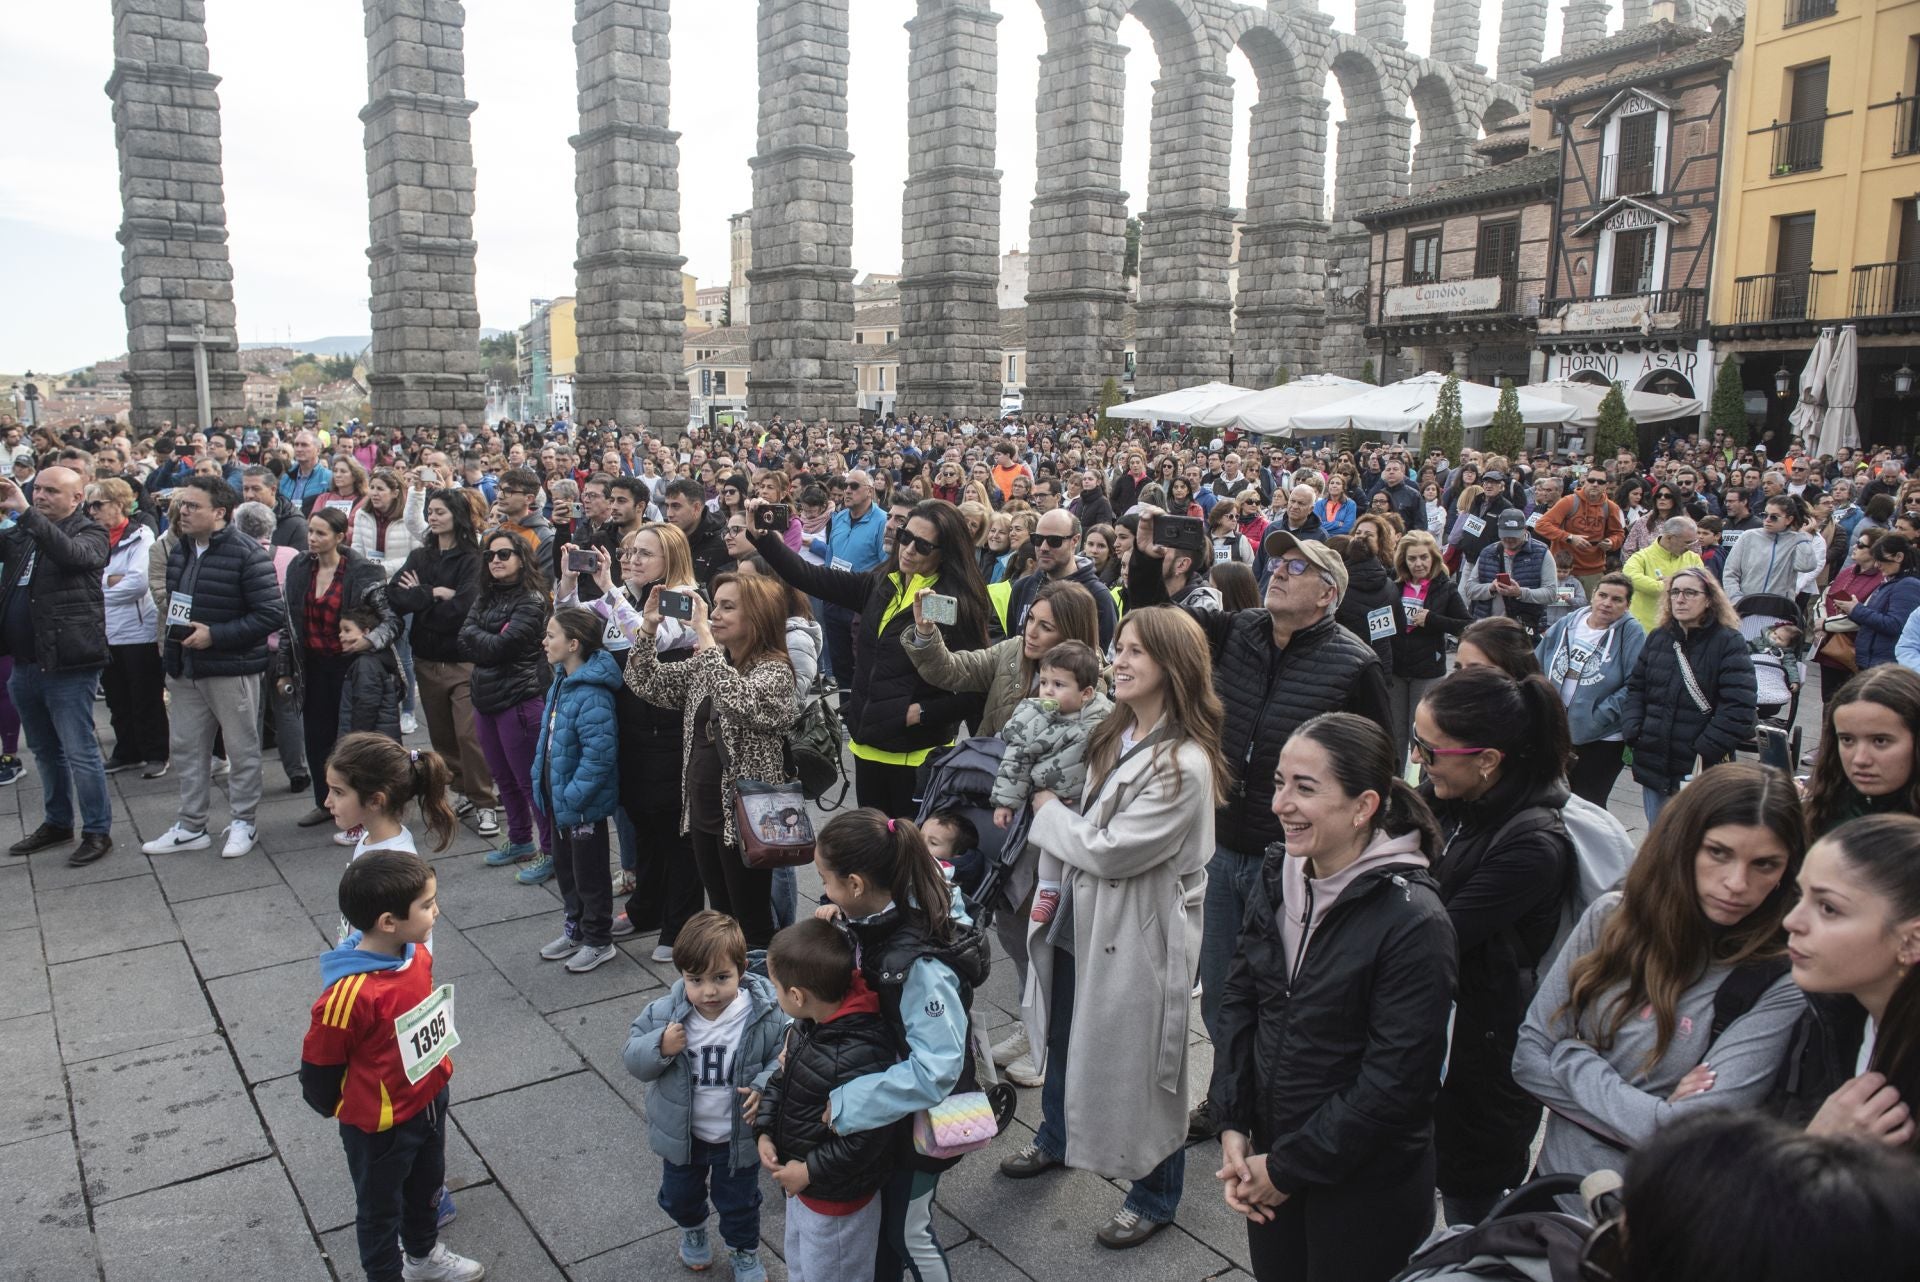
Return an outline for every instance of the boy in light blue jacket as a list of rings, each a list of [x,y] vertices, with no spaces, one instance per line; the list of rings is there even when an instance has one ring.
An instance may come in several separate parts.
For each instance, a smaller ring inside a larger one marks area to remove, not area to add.
[[[1534,651],[1549,682],[1559,691],[1568,711],[1569,731],[1577,757],[1567,779],[1573,793],[1603,808],[1624,763],[1623,721],[1629,678],[1647,641],[1645,630],[1629,611],[1634,583],[1625,575],[1615,571],[1596,582],[1589,607],[1572,611],[1550,627]]]

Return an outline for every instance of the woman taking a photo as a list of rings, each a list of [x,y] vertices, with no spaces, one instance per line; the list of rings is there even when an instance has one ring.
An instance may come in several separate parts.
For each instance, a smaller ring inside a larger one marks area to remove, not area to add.
[[[651,588],[643,614],[637,616],[616,598],[613,607],[634,643],[626,667],[627,686],[649,703],[682,711],[683,802],[679,828],[690,837],[697,871],[713,909],[738,919],[750,948],[764,948],[774,933],[771,899],[772,870],[748,868],[741,856],[735,822],[738,781],[785,782],[784,735],[791,723],[796,683],[785,640],[786,594],[778,581],[761,576],[723,573],[712,580],[713,606],[692,595],[692,657],[683,663],[661,663],[657,656],[657,634],[663,626],[660,586]],[[762,539],[798,561],[775,534]]]
[[[418,706],[424,716],[433,748],[445,761],[461,798],[459,812],[476,811],[476,831],[485,838],[499,835],[499,799],[476,733],[471,692],[472,664],[462,657],[458,637],[478,595],[481,581],[480,555],[468,490],[437,490],[423,503],[423,541],[411,550],[386,590],[393,609],[410,623]]]
[[[1097,1234],[1102,1246],[1121,1250],[1142,1244],[1172,1221],[1182,1192],[1189,1103],[1187,1057],[1190,996],[1197,970],[1207,860],[1214,854],[1214,809],[1224,801],[1227,773],[1217,739],[1224,710],[1213,688],[1208,645],[1199,625],[1178,609],[1142,609],[1123,618],[1115,635],[1113,677],[1116,709],[1094,732],[1087,745],[1088,795],[1081,810],[1044,790],[1034,795],[1030,840],[1065,864],[1062,907],[1050,922],[1030,924],[1028,972],[1022,1007],[1044,1082],[1041,1125],[1032,1143],[1000,1163],[1002,1175],[1022,1180],[1065,1165],[1132,1182],[1123,1205]],[[1083,1004],[1090,1017],[1074,1018]]]
[[[549,817],[533,805],[531,774],[551,672],[544,653],[544,636],[550,609],[546,578],[533,562],[528,543],[513,531],[498,529],[487,535],[481,549],[481,573],[478,592],[457,636],[457,655],[470,665],[469,688],[477,740],[506,811],[508,843],[484,857],[487,865],[498,866],[529,861],[515,876],[523,884],[538,884],[551,877],[553,841]],[[541,834],[538,847],[533,840],[536,820]]]
[[[1809,830],[1818,839],[1853,818],[1888,812],[1920,814],[1920,674],[1899,664],[1882,665],[1849,680],[1823,708],[1820,748],[1805,794]]]
[[[1549,1109],[1536,1173],[1579,1175],[1620,1167],[1627,1155],[1665,1125],[1701,1108],[1752,1108],[1768,1095],[1804,1000],[1788,974],[1782,922],[1792,905],[1807,841],[1797,792],[1786,774],[1754,764],[1728,763],[1701,774],[1653,824],[1620,890],[1602,895],[1589,906],[1533,998],[1514,1059],[1514,1079]]]
[[[1276,766],[1273,811],[1286,828],[1285,856],[1268,858],[1254,882],[1222,1002],[1210,1097],[1220,1132],[1225,1202],[1246,1219],[1252,1273],[1257,1282],[1386,1282],[1431,1230],[1435,1164],[1433,1118],[1447,1048],[1457,957],[1455,933],[1428,868],[1442,843],[1428,806],[1402,780],[1390,740],[1378,726],[1354,714],[1330,713],[1307,721],[1288,738]]]
[[[1405,762],[1415,710],[1433,684],[1446,674],[1447,637],[1460,635],[1471,623],[1466,604],[1443,566],[1439,543],[1433,534],[1417,530],[1402,539],[1396,552],[1394,568],[1404,627],[1393,637],[1389,685],[1393,737],[1397,762]]]
[[[289,563],[285,589],[288,623],[279,648],[301,693],[306,760],[311,772],[315,807],[297,822],[302,826],[314,826],[332,820],[324,805],[327,789],[324,766],[338,737],[345,678],[351,654],[389,646],[400,627],[387,597],[386,577],[379,564],[363,558],[346,545],[349,523],[346,513],[330,506],[317,506],[308,519],[308,552]],[[339,625],[342,612],[366,604],[380,614],[380,626],[355,641],[351,652],[341,640]]]
[[[1649,636],[1629,679],[1621,732],[1633,751],[1632,772],[1643,788],[1643,805],[1649,825],[1697,767],[1705,769],[1731,758],[1736,748],[1750,739],[1757,721],[1755,672],[1736,615],[1720,584],[1703,568],[1687,568],[1669,578],[1656,627]]]
[[[1562,902],[1575,871],[1573,850],[1560,815],[1569,795],[1563,781],[1570,752],[1566,715],[1556,692],[1538,675],[1518,681],[1493,668],[1461,670],[1434,685],[1416,711],[1412,757],[1427,773],[1419,791],[1435,814],[1443,840],[1433,870],[1457,937],[1460,956],[1457,1001],[1446,1077],[1436,1112],[1438,1183],[1448,1224],[1478,1223],[1499,1198],[1526,1178],[1530,1145],[1539,1125],[1539,1106],[1513,1082],[1510,1063],[1537,971],[1558,930]]]
[[[899,641],[913,623],[912,603],[923,588],[955,599],[956,623],[941,625],[950,650],[977,650],[986,646],[988,603],[958,509],[933,499],[917,504],[893,541],[893,554],[882,564],[863,574],[807,564],[774,535],[755,533],[754,546],[779,578],[820,599],[860,613],[854,672],[842,683],[846,695],[841,708],[855,762],[854,788],[859,803],[900,819],[914,815],[919,767],[934,750],[952,743],[959,724],[978,714],[978,697],[944,690],[920,677]]]

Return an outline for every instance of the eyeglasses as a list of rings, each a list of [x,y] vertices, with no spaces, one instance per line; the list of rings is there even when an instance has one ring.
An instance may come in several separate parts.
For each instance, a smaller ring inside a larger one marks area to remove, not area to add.
[[[1703,590],[1699,589],[1675,587],[1669,590],[1669,596],[1674,599],[1696,599],[1703,598],[1708,594]]]
[[[496,562],[504,562],[514,559],[519,556],[518,550],[510,547],[502,547],[491,550],[488,555],[489,559]]]
[[[538,491],[519,487],[501,487],[499,492],[504,495],[516,495],[520,496],[533,497]]]
[[[926,555],[936,554],[941,550],[937,541],[925,539],[906,531],[902,530],[898,536],[898,544],[903,549],[911,547]]]
[[[89,500],[84,505],[84,510],[91,513],[100,509],[106,505],[106,501],[102,500]]]
[[[1413,757],[1417,760],[1423,760],[1429,765],[1433,764],[1435,758],[1445,756],[1468,756],[1498,749],[1483,747],[1439,748],[1427,743],[1416,734],[1410,734],[1410,742]]]
[[[628,550],[620,553],[618,558],[621,563],[637,563],[643,559],[643,554],[637,551]]]
[[[1307,559],[1300,557],[1292,557],[1278,560],[1272,563],[1272,569],[1283,572],[1288,577],[1300,577],[1317,568]]]
[[[1037,533],[1031,536],[1034,542],[1049,548],[1057,548],[1067,544],[1072,540],[1072,535],[1044,534]],[[923,544],[924,550],[929,551],[937,550],[935,546],[930,544]]]

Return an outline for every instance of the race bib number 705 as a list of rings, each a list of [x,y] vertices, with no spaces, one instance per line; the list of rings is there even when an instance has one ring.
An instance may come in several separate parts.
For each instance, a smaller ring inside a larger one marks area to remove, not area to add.
[[[404,1071],[410,1083],[417,1084],[436,1068],[461,1042],[454,1024],[454,990],[450,983],[436,989],[415,1007],[395,1019],[395,1031]]]

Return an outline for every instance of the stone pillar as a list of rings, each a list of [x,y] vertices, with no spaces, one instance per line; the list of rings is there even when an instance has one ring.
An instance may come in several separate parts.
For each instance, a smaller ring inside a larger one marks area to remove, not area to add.
[[[1369,281],[1370,236],[1353,215],[1408,194],[1412,119],[1383,104],[1364,108],[1340,123],[1333,219],[1326,258],[1328,268],[1340,267],[1342,294],[1350,296]],[[1323,370],[1352,377],[1358,374],[1369,354],[1364,332],[1366,309],[1362,306],[1331,309],[1321,336]]]
[[[1646,24],[1650,20],[1653,0],[1623,0],[1623,20],[1622,29],[1626,30]]]
[[[113,0],[115,69],[105,88],[111,99],[124,215],[117,237],[123,248],[123,301],[126,312],[132,426],[136,434],[157,431],[165,421],[186,428],[199,422],[194,343],[196,324],[205,328],[210,416],[235,425],[245,413],[224,205],[218,77],[210,73],[203,0]]]
[[[900,374],[897,402],[903,409],[938,415],[993,417],[999,412],[1001,386],[998,281],[1000,174],[995,168],[997,71],[995,29],[1000,17],[982,0],[921,0],[918,15],[907,24],[910,35],[908,94],[909,171],[903,198],[903,272],[901,281]]]
[[[1137,363],[1134,390],[1141,397],[1210,381],[1228,381],[1232,348],[1232,295],[1229,276],[1233,237],[1233,217],[1228,198],[1232,121],[1232,78],[1205,66],[1173,67],[1154,86],[1148,209],[1142,216],[1139,287],[1137,294]]]
[[[847,421],[857,416],[851,346],[853,337],[851,153],[847,148],[848,0],[760,0],[758,19],[759,116],[757,153],[750,162],[753,173],[752,266],[748,272],[751,316],[749,397],[756,418],[782,416]]]
[[[670,78],[668,0],[575,0],[579,134],[570,140],[576,154],[577,238],[575,323],[578,342],[574,416],[650,427],[655,435],[676,436],[687,422],[687,390],[684,377],[684,304],[679,247],[678,134],[667,128]]]
[[[1027,309],[1028,368],[1022,407],[1034,413],[1069,413],[1094,404],[1106,379],[1120,380],[1125,370],[1121,326],[1126,297],[1124,271],[1127,194],[1119,186],[1125,49],[1092,23],[1062,37],[1041,57],[1037,111],[1037,183],[1030,224],[1031,261]]]
[[[1433,61],[1462,66],[1477,65],[1480,28],[1481,0],[1437,0],[1433,13],[1430,41],[1430,56]]]
[[[1405,0],[1357,0],[1355,18],[1355,34],[1362,39],[1378,44],[1401,48],[1405,47]]]
[[[1594,43],[1605,37],[1611,8],[1610,0],[1571,0],[1565,6],[1561,50],[1563,54]]]
[[[1325,289],[1328,224],[1323,213],[1323,164],[1327,143],[1328,101],[1314,96],[1257,101],[1250,115],[1248,204],[1242,226],[1234,337],[1236,381],[1245,386],[1266,387],[1280,367],[1295,375],[1321,371],[1320,338],[1326,319]]]
[[[362,0],[369,57],[369,103],[359,114],[364,124],[369,200],[372,339],[370,383],[374,423],[384,427],[445,427],[480,422],[486,401],[478,349],[479,316],[475,294],[473,216],[475,178],[468,120],[478,104],[464,98],[463,7],[457,0]]]
[[[1503,81],[1522,81],[1530,75],[1532,69],[1543,60],[1549,0],[1503,0],[1496,64],[1496,77]]]
[[[1456,178],[1463,177],[1481,166],[1473,145],[1475,140],[1450,121],[1446,126],[1428,129],[1423,126],[1420,142],[1414,147],[1411,166],[1410,190],[1419,191]]]

